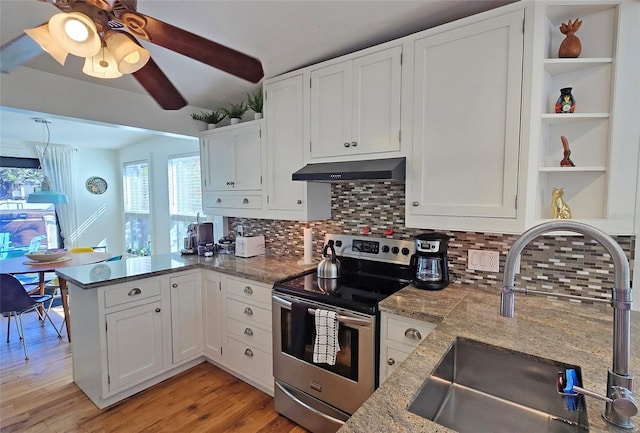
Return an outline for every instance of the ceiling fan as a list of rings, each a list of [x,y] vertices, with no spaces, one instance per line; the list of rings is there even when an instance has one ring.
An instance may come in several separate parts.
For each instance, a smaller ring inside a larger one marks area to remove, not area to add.
[[[68,53],[85,57],[84,73],[101,78],[115,78],[130,72],[163,109],[174,110],[184,107],[188,103],[136,39],[141,38],[256,84],[264,75],[261,63],[258,59],[143,14],[137,11],[137,0],[38,0],[52,4],[62,11],[45,23],[33,29],[26,29],[25,33],[0,46],[0,64],[2,72],[7,73],[45,51],[63,65]]]

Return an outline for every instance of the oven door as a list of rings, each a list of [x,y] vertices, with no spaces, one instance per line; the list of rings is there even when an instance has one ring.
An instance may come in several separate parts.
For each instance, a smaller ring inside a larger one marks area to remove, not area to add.
[[[287,384],[323,402],[352,415],[375,390],[375,358],[376,318],[377,317],[276,292],[272,295],[273,317],[273,354],[274,358],[273,369],[276,380]],[[315,326],[305,326],[305,346],[304,355],[293,356],[292,345],[294,334],[301,331],[292,322],[291,308],[292,302],[302,302],[310,305],[312,309],[318,308],[337,312],[339,324],[339,340],[340,350],[337,356],[335,365],[313,363],[313,344],[315,336]]]

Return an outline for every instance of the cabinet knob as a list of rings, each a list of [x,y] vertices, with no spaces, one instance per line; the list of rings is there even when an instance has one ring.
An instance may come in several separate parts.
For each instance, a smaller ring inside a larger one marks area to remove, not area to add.
[[[253,293],[253,291],[251,287],[250,286],[246,286],[243,291],[244,293],[248,295],[252,295]]]
[[[350,143],[346,142],[344,143],[344,147],[348,148],[349,146],[350,148]]]
[[[356,147],[357,146],[357,142],[353,141],[355,142],[351,142],[351,147]]]
[[[158,313],[161,312],[161,308],[156,308],[155,311],[156,312]]]
[[[247,348],[244,352],[245,356],[249,357],[253,357],[253,351],[252,353],[251,349]]]
[[[298,200],[295,202],[299,205],[302,204],[302,200]]]
[[[404,334],[406,336],[405,337],[416,340],[421,340],[422,338],[421,334],[417,329],[413,328],[407,328]]]
[[[178,284],[177,283],[173,283],[172,286],[173,288],[177,288],[178,286]]]
[[[128,292],[128,296],[133,296],[140,295],[142,293],[141,289],[137,288],[133,288]]]
[[[390,367],[391,366],[395,364],[395,360],[393,358],[389,358],[387,361],[387,363]]]
[[[245,335],[249,336],[253,336],[253,332],[251,328],[245,328],[244,333]]]
[[[412,206],[416,207],[419,206],[419,202],[417,201],[413,201],[412,204]]]
[[[221,203],[222,201],[219,197],[216,201],[216,203]]]
[[[235,183],[236,182],[232,181],[228,183],[233,187],[235,186]]]
[[[248,198],[244,198],[242,202],[244,204],[248,204],[249,202]]]
[[[252,316],[253,314],[253,312],[251,308],[250,307],[246,307],[244,310],[244,314],[249,315],[247,316]]]

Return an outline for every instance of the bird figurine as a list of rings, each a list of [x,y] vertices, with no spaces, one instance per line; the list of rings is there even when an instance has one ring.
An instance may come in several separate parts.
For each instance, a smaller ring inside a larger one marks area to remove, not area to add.
[[[563,167],[575,167],[575,165],[571,159],[570,160],[571,151],[569,147],[569,143],[567,138],[565,136],[561,136],[561,141],[563,146],[564,152],[564,156],[562,160],[560,162],[560,166]]]

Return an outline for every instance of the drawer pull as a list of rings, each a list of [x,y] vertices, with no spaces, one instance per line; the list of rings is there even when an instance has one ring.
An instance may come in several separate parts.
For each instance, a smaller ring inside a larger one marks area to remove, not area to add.
[[[348,148],[349,146],[350,148],[350,143],[346,142],[344,143],[344,147]]]
[[[222,201],[219,197],[216,201],[216,203],[221,203]]]
[[[243,291],[246,295],[252,295],[253,293],[253,291],[251,287],[250,286],[246,286]]]
[[[417,201],[413,201],[412,204],[412,206],[416,207],[419,206],[419,202]]]
[[[248,204],[249,202],[248,198],[244,198],[242,202],[244,204]]]
[[[357,142],[353,141],[355,142],[351,142],[351,147],[356,147],[357,146]]]
[[[178,284],[177,283],[173,283],[172,286],[173,288],[177,288],[178,286]]]
[[[253,312],[251,308],[250,307],[246,307],[244,310],[244,314],[249,315],[247,316],[252,316],[253,314]]]
[[[253,332],[251,328],[245,328],[244,333],[245,335],[249,336],[253,336]]]
[[[132,296],[139,295],[142,293],[141,289],[137,288],[133,288],[128,292],[128,296]]]
[[[253,351],[252,353],[251,349],[247,348],[244,352],[245,356],[249,357],[253,357]]]
[[[161,312],[161,308],[156,308],[155,311],[156,312],[158,313]]]
[[[405,337],[416,340],[421,340],[422,338],[421,334],[420,333],[417,329],[413,328],[407,328],[404,334],[406,336]]]
[[[390,358],[387,360],[387,364],[390,366],[394,365],[396,361],[392,358]]]
[[[299,205],[302,204],[302,200],[298,200],[295,202]]]

